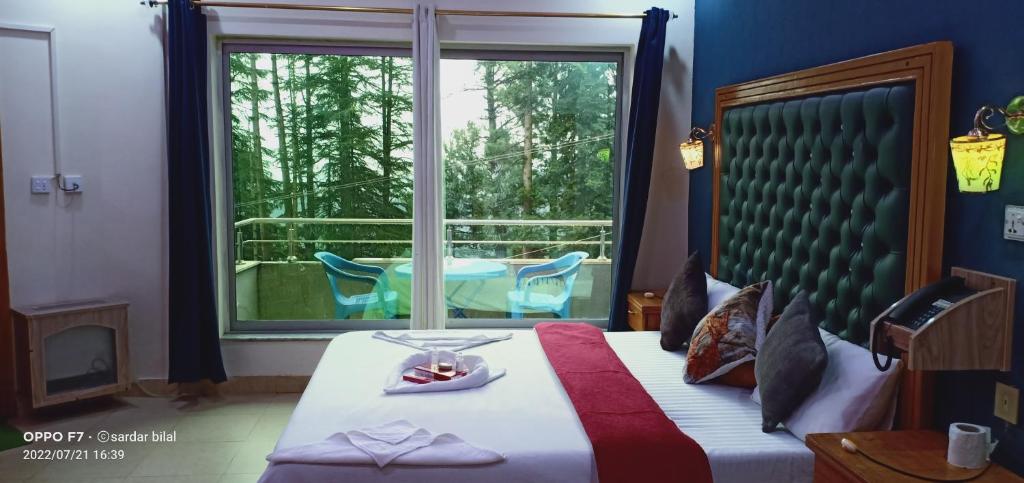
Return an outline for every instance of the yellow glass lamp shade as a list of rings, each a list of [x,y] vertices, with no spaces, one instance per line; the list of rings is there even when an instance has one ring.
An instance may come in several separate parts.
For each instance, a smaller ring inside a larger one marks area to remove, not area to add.
[[[690,170],[696,169],[703,166],[704,148],[703,140],[698,139],[692,139],[679,145],[680,151],[685,167]]]
[[[999,189],[1002,168],[1006,145],[1006,138],[1001,134],[989,134],[984,136],[963,136],[954,138],[950,142],[954,165],[958,181],[960,192],[985,192],[994,191]]]

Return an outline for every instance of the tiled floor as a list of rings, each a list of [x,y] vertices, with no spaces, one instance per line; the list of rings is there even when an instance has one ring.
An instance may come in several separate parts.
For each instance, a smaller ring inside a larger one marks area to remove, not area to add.
[[[29,422],[13,422],[22,430],[38,431],[83,432],[85,441],[81,443],[37,443],[0,453],[0,481],[99,483],[232,483],[255,482],[266,466],[265,456],[272,450],[298,399],[298,394],[231,396],[184,401],[156,398],[125,398],[99,407],[80,409],[71,416],[42,418]],[[68,449],[97,450],[124,450],[125,459],[116,461],[35,461],[23,459],[25,449]],[[100,431],[116,434],[167,432],[176,434],[176,442],[148,442],[100,443],[95,440]]]

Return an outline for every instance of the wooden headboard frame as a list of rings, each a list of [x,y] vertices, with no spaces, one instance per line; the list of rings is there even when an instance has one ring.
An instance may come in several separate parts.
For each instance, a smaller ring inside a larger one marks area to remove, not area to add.
[[[915,88],[915,97],[905,289],[908,294],[941,276],[949,132],[949,119],[953,49],[951,42],[943,41],[920,45],[716,89],[715,104],[715,127],[721,129],[724,111],[738,106],[890,84],[912,82]],[[932,378],[928,373],[909,370],[904,376],[900,397],[899,426],[906,428],[930,427],[932,420]],[[717,275],[719,254],[720,184],[722,165],[722,136],[715,136],[714,147],[711,259],[711,275]]]

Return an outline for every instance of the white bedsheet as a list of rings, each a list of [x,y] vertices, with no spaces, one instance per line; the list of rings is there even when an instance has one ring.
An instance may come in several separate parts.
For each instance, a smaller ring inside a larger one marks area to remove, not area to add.
[[[468,391],[384,396],[381,389],[392,366],[415,349],[371,339],[371,332],[352,332],[339,336],[329,345],[276,447],[280,449],[321,441],[334,433],[381,424],[403,418],[436,433],[451,432],[472,444],[495,449],[508,457],[504,463],[478,467],[390,467],[293,464],[270,465],[260,481],[268,483],[337,482],[436,483],[463,482],[531,482],[587,483],[598,482],[591,446],[568,398],[549,365],[533,331],[517,331],[512,339],[471,349],[465,352],[483,356],[491,365],[508,368],[508,374],[494,383]],[[716,483],[747,482],[811,482],[813,455],[798,439],[786,433],[765,434],[760,431],[760,408],[749,399],[750,390],[711,385],[693,386],[682,383],[683,353],[668,353],[659,348],[657,332],[606,333],[610,345],[672,420],[703,447],[709,458]]]
[[[501,452],[508,458],[503,463],[477,467],[389,467],[287,464],[269,466],[261,480],[266,483],[341,482],[433,483],[486,482],[590,483],[596,480],[591,447],[568,398],[550,367],[533,331],[517,331],[511,339],[469,349],[465,353],[483,356],[490,365],[508,369],[503,378],[479,388],[464,391],[395,395],[384,395],[382,389],[392,368],[416,349],[370,338],[372,332],[352,332],[341,335],[331,342],[312,377],[277,445],[278,449],[320,441],[337,432],[379,425],[401,418],[435,433],[453,433],[469,443]]]
[[[812,482],[814,456],[801,440],[784,431],[768,434],[761,432],[761,408],[750,399],[752,390],[712,384],[692,385],[682,382],[685,352],[666,352],[659,347],[660,331],[606,333],[606,338],[619,357],[667,415],[684,432],[699,444],[708,456],[715,483],[750,482]]]

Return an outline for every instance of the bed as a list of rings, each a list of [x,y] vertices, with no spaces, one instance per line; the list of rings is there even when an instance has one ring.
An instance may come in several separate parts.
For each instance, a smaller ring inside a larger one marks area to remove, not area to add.
[[[516,331],[512,339],[475,348],[471,352],[484,356],[492,366],[508,368],[508,374],[498,382],[467,392],[385,396],[379,389],[395,361],[406,357],[413,349],[372,339],[369,332],[352,332],[337,337],[328,347],[277,446],[282,448],[320,441],[339,429],[366,427],[395,420],[397,415],[433,431],[454,433],[466,440],[504,452],[508,461],[498,465],[452,468],[388,467],[382,471],[372,466],[285,465],[269,467],[263,481],[333,481],[413,483],[472,481],[589,483],[597,481],[590,444],[532,331]],[[760,408],[750,400],[750,390],[721,386],[696,386],[681,383],[684,354],[658,350],[658,332],[607,333],[609,344],[673,421],[706,450],[716,481],[747,481],[786,482],[809,481],[814,457],[801,441],[785,433],[764,434],[760,430]]]
[[[715,145],[711,274],[738,286],[764,279],[774,280],[777,307],[782,307],[797,290],[807,290],[826,315],[821,327],[857,344],[865,344],[871,318],[888,304],[938,276],[941,265],[941,237],[936,245],[933,234],[942,232],[951,55],[950,43],[933,43],[719,89],[716,93],[716,124],[722,128]],[[508,374],[497,382],[469,391],[384,396],[380,389],[393,365],[416,349],[372,339],[369,331],[341,334],[329,345],[276,448],[281,449],[317,442],[336,432],[372,426],[402,418],[435,432],[448,432],[506,455],[505,462],[483,466],[448,467],[270,464],[261,480],[265,483],[331,481],[418,483],[470,481],[591,483],[598,481],[594,450],[534,331],[516,331],[511,339],[470,349],[496,367],[508,368]],[[750,400],[751,390],[710,384],[683,384],[684,354],[661,351],[657,332],[605,333],[606,342],[670,420],[704,450],[715,482],[799,482],[812,480],[814,457],[801,441],[785,432],[761,433],[761,409]],[[925,382],[909,376],[900,400],[902,424],[912,426],[914,417],[926,417]]]

